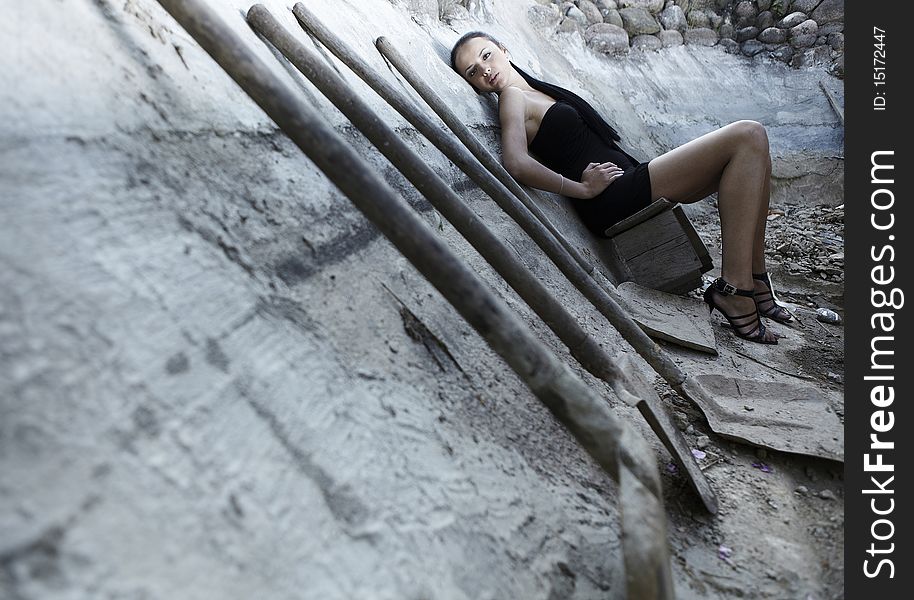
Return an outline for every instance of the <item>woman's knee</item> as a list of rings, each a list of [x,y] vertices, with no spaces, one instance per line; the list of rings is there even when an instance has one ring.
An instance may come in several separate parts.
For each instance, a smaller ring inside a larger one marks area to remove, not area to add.
[[[742,145],[750,147],[761,153],[763,153],[768,157],[769,151],[769,144],[767,132],[764,126],[760,122],[749,120],[743,120],[732,124],[736,130]]]

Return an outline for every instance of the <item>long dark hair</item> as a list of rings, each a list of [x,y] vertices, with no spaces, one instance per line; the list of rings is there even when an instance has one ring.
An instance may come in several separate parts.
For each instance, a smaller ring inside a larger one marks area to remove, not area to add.
[[[574,107],[588,126],[611,147],[617,147],[620,137],[616,130],[612,127],[585,101],[577,95],[567,89],[536,79],[511,62],[512,66],[534,90],[540,91],[552,97],[557,101],[561,101]],[[504,51],[505,47],[499,40],[484,32],[478,31],[473,31],[463,35],[455,44],[451,52],[451,66],[454,71],[459,73],[456,64],[456,56],[460,47],[468,41],[475,38],[483,38],[492,42]]]

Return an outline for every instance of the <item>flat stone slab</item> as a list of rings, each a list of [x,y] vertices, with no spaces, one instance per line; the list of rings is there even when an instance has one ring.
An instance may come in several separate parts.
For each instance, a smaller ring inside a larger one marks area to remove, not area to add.
[[[722,436],[779,451],[814,456],[844,462],[844,428],[838,417],[831,409],[823,393],[810,386],[783,382],[763,382],[709,374],[689,378],[683,385],[684,390],[699,406],[704,413],[712,430]]]
[[[646,287],[633,282],[624,282],[616,288],[618,296],[623,300],[630,315],[652,338],[664,340],[685,347],[717,355],[715,339],[706,305],[699,300],[671,294]]]

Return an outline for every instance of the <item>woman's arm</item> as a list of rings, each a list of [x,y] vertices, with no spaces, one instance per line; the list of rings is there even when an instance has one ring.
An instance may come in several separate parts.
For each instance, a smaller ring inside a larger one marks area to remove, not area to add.
[[[622,174],[622,170],[612,163],[590,163],[582,175],[582,183],[567,178],[543,165],[530,156],[527,147],[525,123],[526,115],[526,99],[522,90],[515,88],[508,88],[501,92],[499,100],[499,114],[502,132],[502,146],[503,162],[507,171],[520,182],[529,186],[574,198],[589,199],[599,194],[617,177]]]

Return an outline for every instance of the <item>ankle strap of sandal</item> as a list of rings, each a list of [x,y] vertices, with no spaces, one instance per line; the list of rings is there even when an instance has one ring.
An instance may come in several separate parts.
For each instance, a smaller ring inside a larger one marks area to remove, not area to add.
[[[769,281],[769,275],[767,271],[766,272],[760,273],[753,273],[752,276],[753,279],[762,281],[767,282]]]
[[[739,289],[728,282],[721,277],[719,277],[712,283],[712,287],[718,292],[725,296],[730,295],[736,295],[748,297],[754,297],[754,290]]]

